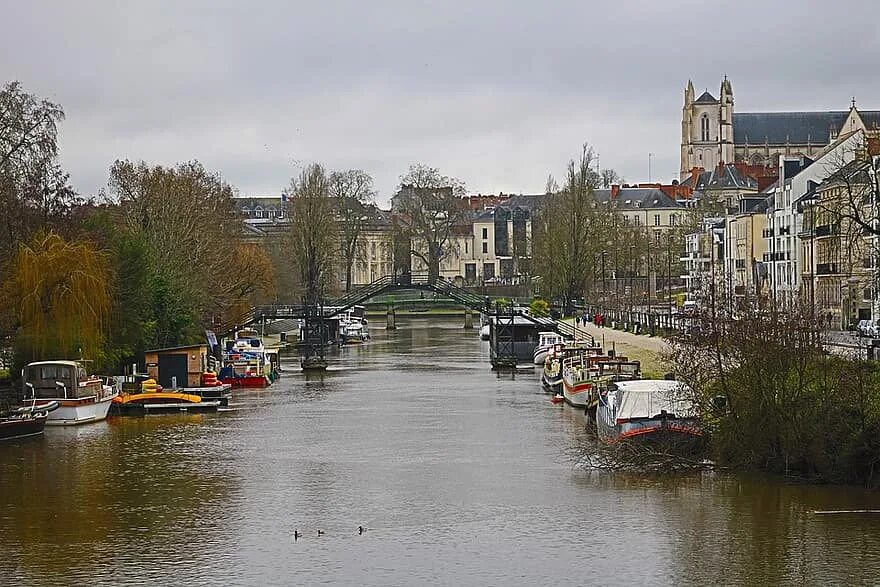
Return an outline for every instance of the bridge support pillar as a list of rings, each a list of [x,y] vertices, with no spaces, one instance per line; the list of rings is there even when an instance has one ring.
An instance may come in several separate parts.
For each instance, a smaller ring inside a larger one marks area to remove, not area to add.
[[[470,308],[465,309],[464,322],[464,329],[474,329],[473,322],[473,314]]]
[[[393,307],[389,307],[386,314],[386,330],[396,330],[395,311]]]

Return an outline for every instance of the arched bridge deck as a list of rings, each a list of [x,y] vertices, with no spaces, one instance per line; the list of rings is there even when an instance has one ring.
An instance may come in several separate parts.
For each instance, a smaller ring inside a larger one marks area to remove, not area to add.
[[[466,290],[445,279],[439,278],[431,278],[425,273],[399,276],[384,276],[368,284],[355,289],[336,299],[328,300],[320,310],[324,318],[332,318],[374,297],[395,291],[408,290],[416,290],[427,291],[441,295],[458,303],[468,309],[491,315],[496,315],[496,309],[487,298]],[[315,308],[304,305],[262,305],[254,307],[246,314],[219,329],[220,337],[230,336],[236,329],[265,320],[302,319],[309,315],[314,317]],[[549,318],[532,316],[516,310],[514,314],[525,318],[546,329],[574,338],[575,328],[570,324]],[[577,334],[582,338],[586,335],[582,331]],[[510,311],[503,311],[504,316],[510,315]]]

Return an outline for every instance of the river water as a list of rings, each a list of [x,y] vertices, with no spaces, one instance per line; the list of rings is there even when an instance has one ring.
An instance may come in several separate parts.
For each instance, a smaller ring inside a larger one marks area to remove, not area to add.
[[[457,320],[399,319],[398,331],[373,330],[372,343],[345,349],[331,357],[332,370],[322,376],[304,377],[291,355],[285,377],[269,389],[236,394],[236,410],[215,414],[119,418],[77,428],[49,429],[44,436],[0,444],[0,585],[313,585],[317,584],[390,585],[777,584],[880,584],[880,513],[815,514],[814,510],[880,509],[880,496],[854,488],[802,486],[768,478],[707,473],[666,476],[647,476],[586,470],[579,462],[592,441],[583,427],[582,413],[551,404],[541,391],[536,370],[498,376],[489,369],[487,346]]]

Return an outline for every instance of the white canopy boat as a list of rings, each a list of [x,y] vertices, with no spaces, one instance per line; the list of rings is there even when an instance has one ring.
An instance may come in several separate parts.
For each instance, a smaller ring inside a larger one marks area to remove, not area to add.
[[[642,441],[674,440],[694,443],[703,437],[695,408],[690,398],[690,389],[681,382],[669,380],[632,380],[611,383],[600,395],[597,413],[597,432],[600,439],[607,443],[612,443],[626,439],[638,439]]]

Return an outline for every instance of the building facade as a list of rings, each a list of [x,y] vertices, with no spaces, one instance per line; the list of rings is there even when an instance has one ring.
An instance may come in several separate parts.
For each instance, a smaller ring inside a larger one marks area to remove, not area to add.
[[[854,99],[848,110],[820,112],[735,112],[732,83],[725,77],[721,84],[719,99],[715,97],[707,90],[695,98],[694,86],[689,79],[685,89],[681,128],[680,179],[684,180],[694,168],[710,169],[721,163],[741,163],[763,167],[777,167],[779,158],[792,157],[814,158],[841,135],[859,130],[873,130],[880,127],[880,110],[858,110]]]

